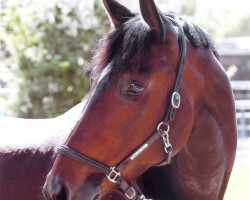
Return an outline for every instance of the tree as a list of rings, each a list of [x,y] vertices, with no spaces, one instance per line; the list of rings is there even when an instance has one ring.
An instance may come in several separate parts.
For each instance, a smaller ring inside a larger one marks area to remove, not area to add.
[[[88,65],[91,50],[96,42],[97,38],[101,37],[103,33],[107,31],[109,23],[104,11],[100,6],[100,1],[93,1],[87,4],[83,2],[65,0],[63,1],[55,1],[50,4],[36,1],[20,6],[11,6],[4,8],[1,14],[2,22],[1,30],[1,42],[2,48],[6,53],[5,59],[2,62],[2,67],[9,70],[14,73],[15,84],[19,89],[18,97],[12,105],[12,110],[17,117],[34,118],[54,117],[64,112],[82,100],[84,96],[89,89],[89,83],[87,75],[83,76],[82,71],[82,67]],[[7,84],[13,84],[13,80],[6,80]]]

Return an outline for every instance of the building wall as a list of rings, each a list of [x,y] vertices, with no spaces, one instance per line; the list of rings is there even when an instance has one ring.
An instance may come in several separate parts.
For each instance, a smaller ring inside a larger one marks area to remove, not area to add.
[[[231,80],[250,80],[250,54],[248,55],[224,55],[220,56],[220,61],[227,71],[230,66],[235,65],[237,68],[237,72],[231,78]]]

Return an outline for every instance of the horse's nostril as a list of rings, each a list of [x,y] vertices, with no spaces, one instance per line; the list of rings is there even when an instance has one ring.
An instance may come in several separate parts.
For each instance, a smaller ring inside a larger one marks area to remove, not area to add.
[[[66,187],[64,185],[60,184],[59,184],[55,186],[55,190],[53,191],[52,196],[51,194],[53,200],[67,200],[67,192],[68,194]]]
[[[92,199],[94,200],[98,200],[102,197],[100,196],[102,195],[98,194]]]
[[[47,200],[67,200],[68,196],[68,192],[67,188],[64,183],[62,179],[58,176],[57,176],[50,181],[46,182],[44,186],[43,187],[43,194]]]

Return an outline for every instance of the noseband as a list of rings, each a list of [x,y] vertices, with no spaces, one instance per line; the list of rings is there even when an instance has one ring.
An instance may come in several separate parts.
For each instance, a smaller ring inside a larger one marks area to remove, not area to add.
[[[145,150],[161,137],[163,141],[164,146],[165,158],[158,166],[162,166],[168,164],[170,161],[173,148],[169,141],[169,137],[170,123],[174,120],[176,109],[178,109],[180,105],[181,98],[179,93],[179,89],[180,83],[184,68],[184,61],[186,54],[186,49],[185,36],[181,27],[171,16],[166,16],[172,24],[178,28],[180,32],[179,39],[179,52],[180,54],[178,62],[178,70],[169,105],[167,109],[164,117],[162,121],[158,125],[156,130],[154,134],[149,137],[143,144],[129,155],[123,160],[115,166],[109,167],[90,158],[64,145],[58,147],[57,151],[61,154],[79,162],[84,165],[85,165],[102,173],[106,174],[108,180],[112,182],[117,184],[121,192],[125,195],[127,199],[138,200],[145,200],[146,198],[142,193],[137,185],[135,180],[130,184],[121,176],[121,172],[129,165],[133,162],[134,159]]]

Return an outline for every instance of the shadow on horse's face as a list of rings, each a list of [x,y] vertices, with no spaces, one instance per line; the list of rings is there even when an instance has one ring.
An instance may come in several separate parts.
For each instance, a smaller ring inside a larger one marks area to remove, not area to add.
[[[169,104],[172,91],[176,78],[179,55],[178,39],[172,25],[155,10],[150,10],[154,5],[152,1],[141,1],[141,12],[145,22],[125,8],[114,1],[103,1],[116,29],[107,40],[107,43],[99,53],[102,58],[92,72],[92,83],[91,92],[81,118],[67,141],[66,145],[89,158],[106,166],[116,166],[134,151],[155,132],[157,126],[166,112],[166,108]],[[44,194],[49,199],[81,199],[88,200],[99,199],[103,194],[107,194],[115,189],[116,185],[110,181],[104,174],[88,165],[83,165],[76,161],[60,154],[57,158],[44,186]],[[136,152],[130,164],[123,169],[121,173],[123,178],[130,182],[150,167],[161,163],[165,158],[164,145],[160,136],[151,146],[145,145]],[[174,148],[173,155],[184,145],[188,136],[187,132],[182,131],[177,138],[170,134],[170,140]],[[142,32],[146,32],[143,43],[140,42]],[[136,26],[137,32],[130,30]],[[152,15],[158,16],[152,21]],[[126,43],[129,38],[132,44]],[[111,179],[117,174],[113,173]],[[117,13],[118,8],[121,12]]]

